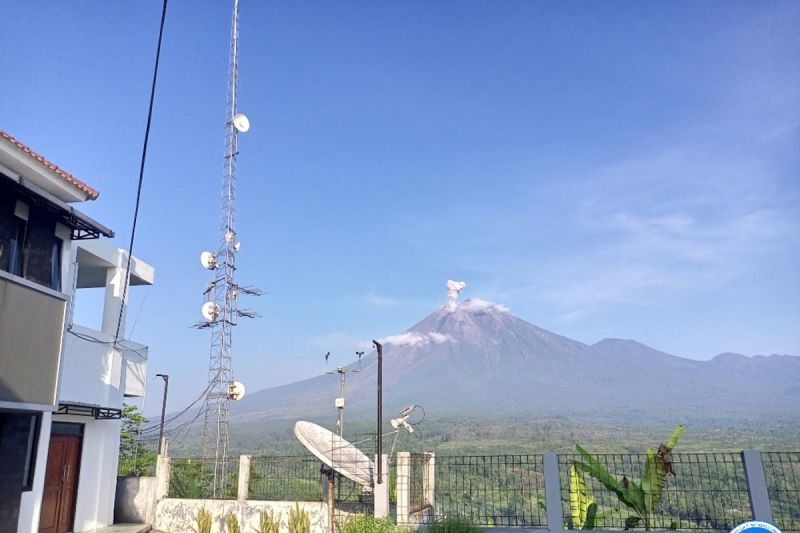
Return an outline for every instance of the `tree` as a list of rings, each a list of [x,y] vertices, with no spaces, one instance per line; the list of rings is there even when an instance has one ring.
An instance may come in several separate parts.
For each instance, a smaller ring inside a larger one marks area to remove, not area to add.
[[[147,418],[133,405],[123,404],[122,417],[122,425],[120,435],[119,462],[118,476],[131,476],[154,475],[154,470],[156,459],[156,454],[147,443],[139,438],[140,428],[147,423]]]

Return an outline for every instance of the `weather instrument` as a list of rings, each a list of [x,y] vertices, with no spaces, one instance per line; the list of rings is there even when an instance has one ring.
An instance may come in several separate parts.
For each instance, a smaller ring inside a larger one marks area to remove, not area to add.
[[[357,351],[356,355],[358,359],[358,366],[354,368],[353,367],[347,368],[349,367],[338,366],[335,371],[327,371],[327,363],[330,356],[330,352],[325,353],[326,374],[338,374],[340,383],[340,395],[335,399],[334,404],[338,411],[337,424],[337,431],[340,437],[343,435],[344,430],[343,426],[344,422],[345,392],[345,377],[347,373],[356,373],[361,371],[361,360],[364,354],[364,351]]]

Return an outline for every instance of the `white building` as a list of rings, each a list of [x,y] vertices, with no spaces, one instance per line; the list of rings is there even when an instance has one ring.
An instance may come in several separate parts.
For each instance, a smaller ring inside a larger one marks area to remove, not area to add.
[[[4,132],[0,131],[0,477],[0,532],[60,533],[89,531],[112,523],[117,469],[122,404],[125,396],[143,396],[147,361],[147,346],[124,339],[125,313],[122,290],[128,254],[102,238],[114,236],[112,231],[75,209],[71,204],[96,199],[99,193]],[[102,326],[97,330],[71,323],[75,290],[105,287]],[[131,258],[130,285],[152,285],[155,270],[139,259]],[[121,311],[119,342],[113,344]]]

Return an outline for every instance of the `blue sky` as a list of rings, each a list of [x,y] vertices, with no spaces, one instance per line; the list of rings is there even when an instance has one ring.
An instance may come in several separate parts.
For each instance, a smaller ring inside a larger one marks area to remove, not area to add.
[[[269,292],[249,305],[262,316],[237,328],[234,371],[252,390],[319,374],[326,350],[345,363],[363,340],[401,332],[444,302],[447,278],[466,280],[465,295],[500,302],[529,322],[590,344],[604,337],[633,338],[669,353],[701,359],[729,350],[746,354],[800,353],[800,150],[800,5],[796,2],[269,2],[241,0],[240,110],[250,115],[252,130],[240,138],[238,228],[241,244],[239,279]],[[116,230],[121,247],[128,240],[161,1],[134,2],[7,2],[0,18],[0,64],[5,75],[0,90],[0,127],[102,191],[99,200],[80,208]],[[197,320],[207,276],[197,256],[217,243],[217,210],[222,164],[230,2],[173,0],[169,8],[135,253],[157,267],[157,286],[132,290],[129,331],[151,347],[150,371],[171,374],[172,407],[179,408],[200,391],[207,373],[208,333],[189,328]],[[80,296],[76,319],[88,325],[99,325],[98,294],[90,292]],[[153,381],[147,411],[156,412],[161,386]]]

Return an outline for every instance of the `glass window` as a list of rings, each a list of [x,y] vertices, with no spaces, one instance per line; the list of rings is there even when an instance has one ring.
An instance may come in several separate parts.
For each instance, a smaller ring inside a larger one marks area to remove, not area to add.
[[[36,463],[36,458],[40,425],[40,415],[36,414],[31,414],[29,420],[26,454],[23,477],[23,490],[26,491],[32,490]]]
[[[23,276],[23,255],[26,236],[27,223],[23,218],[15,217],[17,226],[16,233],[10,240],[9,253],[9,266],[8,271],[12,274],[19,276]]]
[[[52,246],[51,259],[51,273],[50,288],[51,288],[57,291],[61,291],[61,268],[62,264],[61,261],[63,241],[61,239],[55,238]]]

